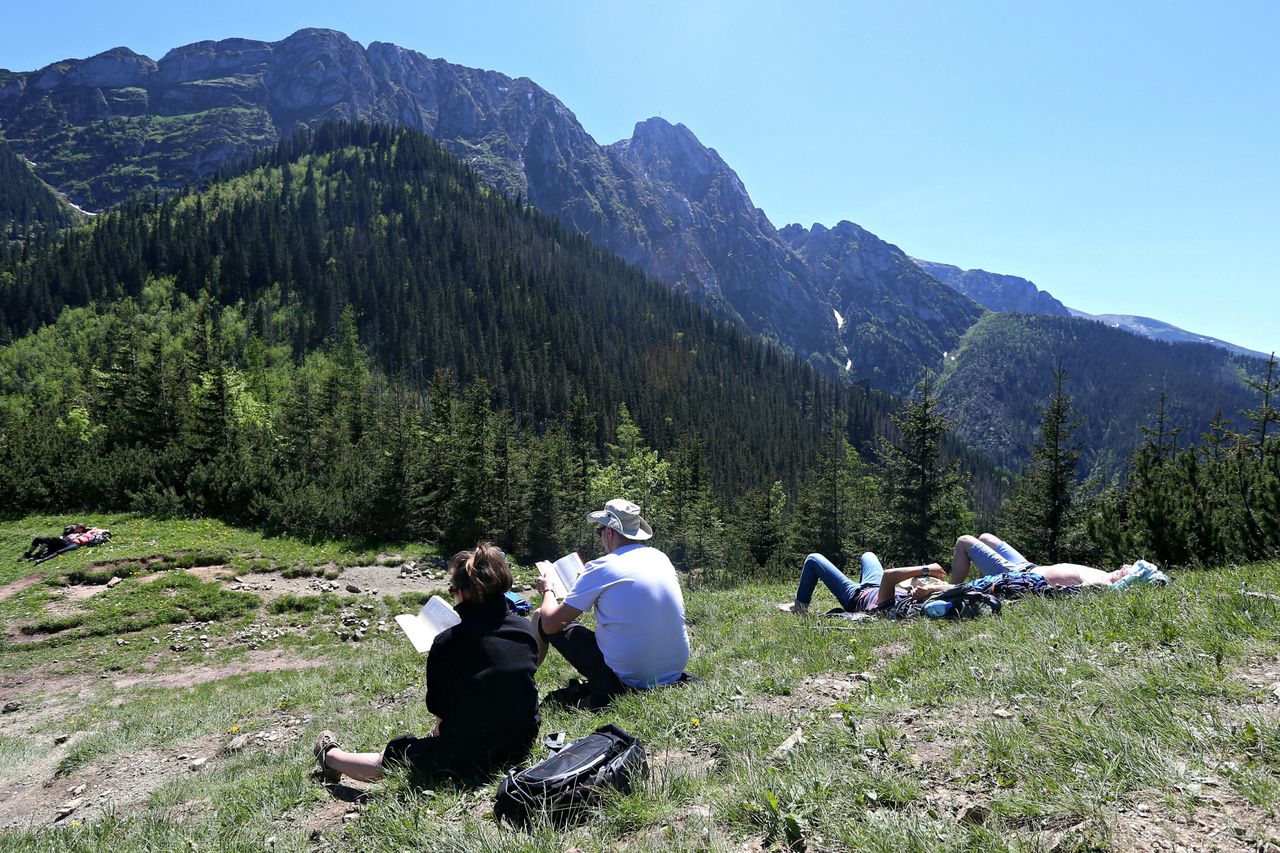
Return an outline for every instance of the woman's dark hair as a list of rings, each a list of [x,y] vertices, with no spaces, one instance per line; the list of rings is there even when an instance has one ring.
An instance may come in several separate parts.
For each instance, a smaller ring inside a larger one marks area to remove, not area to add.
[[[512,587],[513,579],[505,553],[491,542],[481,541],[474,550],[460,551],[452,557],[448,565],[449,591],[462,591],[467,593],[468,600],[481,603],[504,594]]]

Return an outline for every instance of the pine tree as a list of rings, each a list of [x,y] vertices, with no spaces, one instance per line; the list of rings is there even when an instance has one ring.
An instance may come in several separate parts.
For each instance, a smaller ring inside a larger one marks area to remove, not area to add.
[[[1274,403],[1280,395],[1280,377],[1277,373],[1277,362],[1273,353],[1268,360],[1265,375],[1261,380],[1247,382],[1259,396],[1258,406],[1245,414],[1253,425],[1249,435],[1253,461],[1245,476],[1247,485],[1244,491],[1243,511],[1244,535],[1248,556],[1252,559],[1273,557],[1280,548],[1280,433],[1271,429],[1271,425],[1280,423],[1280,411]]]
[[[1078,471],[1081,447],[1074,435],[1083,422],[1073,411],[1072,398],[1064,389],[1068,374],[1060,363],[1053,369],[1054,389],[1044,405],[1037,408],[1041,421],[1040,433],[1030,448],[1030,461],[1015,484],[1012,492],[1002,508],[1000,528],[1005,538],[1047,563],[1082,559],[1083,518]]]
[[[742,522],[744,543],[758,566],[762,568],[768,568],[781,557],[780,550],[786,539],[786,516],[787,498],[782,481],[778,480],[767,487],[758,487],[748,492],[743,502]]]
[[[942,442],[951,426],[940,411],[940,403],[932,388],[930,374],[926,370],[913,395],[892,419],[899,437],[896,443],[882,437],[879,450],[888,506],[888,556],[894,564],[927,563],[950,551],[950,541],[967,527],[969,509],[958,461],[947,464],[942,457]]]
[[[591,475],[589,505],[594,508],[602,507],[609,499],[624,498],[641,506],[644,516],[655,529],[655,534],[665,540],[670,513],[669,505],[670,465],[648,446],[639,428],[632,419],[626,405],[619,406],[617,425],[613,442],[606,443],[606,456],[604,464],[597,467]],[[575,546],[588,549],[596,546],[590,541],[593,531],[578,525]]]
[[[1169,426],[1168,398],[1162,392],[1152,426],[1142,426],[1143,441],[1135,453],[1125,490],[1129,500],[1134,543],[1143,555],[1163,565],[1182,565],[1178,558],[1185,550],[1179,540],[1178,531],[1183,522],[1178,511],[1175,456],[1177,452],[1177,440],[1180,430]]]

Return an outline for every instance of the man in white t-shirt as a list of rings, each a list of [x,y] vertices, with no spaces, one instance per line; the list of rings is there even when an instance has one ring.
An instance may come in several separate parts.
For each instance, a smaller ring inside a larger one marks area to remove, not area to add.
[[[558,650],[571,665],[588,679],[590,707],[601,707],[628,689],[647,689],[680,681],[690,654],[682,593],[674,567],[663,551],[641,544],[653,535],[652,527],[641,517],[641,507],[624,499],[609,500],[603,511],[589,513],[586,519],[598,525],[605,556],[587,563],[562,602],[558,600],[545,575],[539,578],[536,586],[544,598],[534,620],[541,661],[548,644]],[[595,607],[596,632],[574,622],[581,613]]]

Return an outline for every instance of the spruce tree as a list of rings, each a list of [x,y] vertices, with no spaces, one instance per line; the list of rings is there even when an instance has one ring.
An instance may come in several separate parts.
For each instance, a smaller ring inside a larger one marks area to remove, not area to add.
[[[758,567],[769,568],[781,555],[780,551],[786,537],[785,525],[787,498],[783,483],[779,480],[766,487],[758,487],[748,492],[742,503],[742,532],[744,543]]]
[[[950,551],[950,541],[967,527],[970,513],[958,460],[949,463],[942,457],[942,443],[950,427],[932,387],[930,373],[926,370],[913,395],[892,418],[898,437],[896,442],[882,437],[878,451],[887,501],[888,560],[896,564],[925,563],[937,560]]]
[[[826,440],[816,465],[803,479],[794,504],[789,534],[788,562],[796,564],[809,552],[821,553],[837,565],[848,565],[861,551],[884,551],[885,512],[880,487],[869,468],[849,442],[845,434],[843,418],[833,412],[829,419]]]
[[[1053,371],[1054,389],[1044,405],[1037,407],[1041,422],[1040,433],[1029,450],[1030,459],[1001,510],[1000,528],[1003,537],[1043,562],[1050,563],[1082,559],[1083,520],[1078,470],[1081,448],[1074,436],[1083,422],[1073,411],[1072,398],[1064,389],[1068,374],[1059,361]]]

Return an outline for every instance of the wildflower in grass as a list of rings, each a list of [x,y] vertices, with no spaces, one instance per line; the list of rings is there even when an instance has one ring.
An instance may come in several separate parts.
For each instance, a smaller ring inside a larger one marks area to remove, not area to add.
[[[232,734],[236,734],[240,732],[240,727],[236,725],[231,725],[228,730],[228,733]]]

